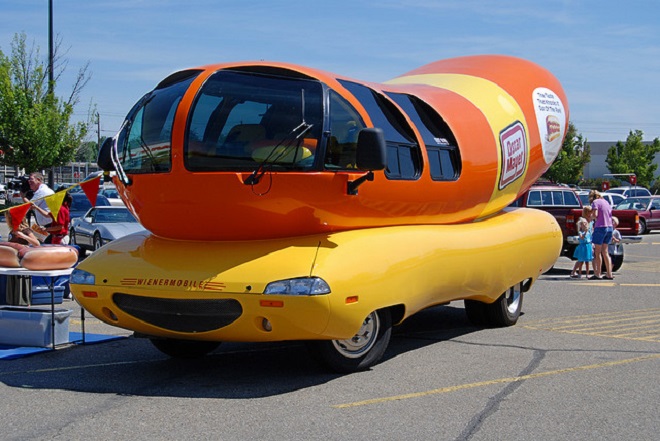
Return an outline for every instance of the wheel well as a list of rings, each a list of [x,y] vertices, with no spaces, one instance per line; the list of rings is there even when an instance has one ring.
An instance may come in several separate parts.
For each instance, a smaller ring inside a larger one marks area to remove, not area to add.
[[[385,309],[389,309],[391,314],[392,320],[392,324],[395,325],[399,324],[402,321],[405,314],[405,307],[403,304],[394,305]]]
[[[527,279],[522,281],[522,292],[527,292],[530,290],[533,283],[533,278],[529,278]]]

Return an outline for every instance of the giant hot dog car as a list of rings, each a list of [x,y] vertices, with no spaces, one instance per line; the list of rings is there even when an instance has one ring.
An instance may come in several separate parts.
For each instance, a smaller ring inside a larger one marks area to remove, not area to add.
[[[553,217],[538,210],[505,208],[545,172],[559,151],[568,123],[567,100],[559,81],[546,70],[530,62],[508,56],[472,56],[434,62],[382,84],[368,83],[297,65],[265,62],[226,63],[185,70],[169,75],[131,109],[118,135],[102,145],[98,164],[111,173],[125,203],[147,230],[109,243],[82,262],[73,273],[71,289],[84,308],[107,323],[147,335],[158,349],[174,357],[202,356],[224,341],[266,341],[305,340],[313,354],[335,371],[363,370],[377,362],[387,348],[392,326],[430,306],[463,299],[468,317],[477,324],[492,326],[514,325],[521,311],[523,294],[559,257],[562,234]]]

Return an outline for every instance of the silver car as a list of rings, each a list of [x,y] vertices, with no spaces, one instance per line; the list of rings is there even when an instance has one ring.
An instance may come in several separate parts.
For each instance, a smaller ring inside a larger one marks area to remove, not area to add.
[[[72,220],[70,231],[70,244],[79,246],[83,255],[87,250],[94,251],[109,242],[132,233],[146,230],[136,219],[126,207],[112,206],[98,206],[90,208],[84,216]]]

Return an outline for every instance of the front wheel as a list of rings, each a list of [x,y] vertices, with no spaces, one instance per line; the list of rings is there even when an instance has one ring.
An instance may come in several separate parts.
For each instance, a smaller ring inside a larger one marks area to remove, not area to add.
[[[392,327],[391,313],[387,308],[370,313],[365,319],[361,327],[353,337],[345,340],[313,341],[307,343],[308,349],[314,358],[336,372],[347,373],[365,370],[376,364],[382,357],[389,343],[391,337]]]
[[[199,341],[185,340],[152,338],[150,341],[158,350],[171,357],[176,358],[184,358],[186,359],[202,357],[217,348],[220,344],[219,342]]]

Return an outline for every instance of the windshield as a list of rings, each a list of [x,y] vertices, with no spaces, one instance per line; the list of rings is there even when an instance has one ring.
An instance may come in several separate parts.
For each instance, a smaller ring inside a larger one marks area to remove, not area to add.
[[[162,83],[153,91],[144,96],[129,113],[117,139],[117,154],[122,170],[127,173],[142,173],[165,172],[171,170],[171,137],[174,118],[179,102],[193,80],[197,76],[198,71],[178,73],[174,80]]]
[[[265,165],[272,169],[283,170],[299,170],[313,168],[322,131],[323,91],[321,83],[313,80],[223,70],[215,73],[205,82],[193,104],[189,118],[184,153],[186,168],[193,171],[252,170]]]
[[[616,206],[616,209],[625,209],[642,210],[642,211],[646,210],[649,203],[649,199],[635,198],[626,199]]]
[[[101,209],[97,210],[94,214],[94,222],[99,223],[137,223],[137,219],[126,209]]]

